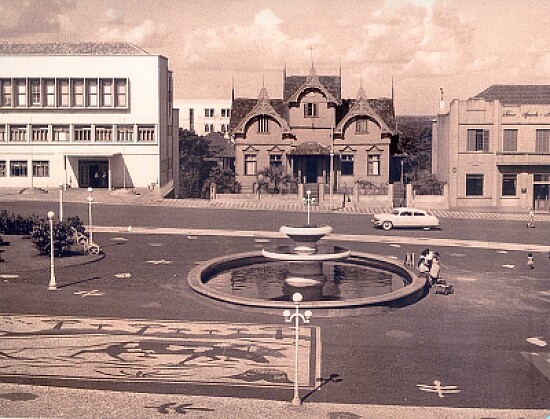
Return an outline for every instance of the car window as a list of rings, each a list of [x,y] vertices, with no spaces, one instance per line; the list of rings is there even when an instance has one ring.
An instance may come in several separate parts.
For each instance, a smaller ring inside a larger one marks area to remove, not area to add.
[[[419,212],[414,212],[414,216],[425,216],[426,214]]]
[[[404,211],[399,215],[404,216],[412,216],[412,213],[409,211]]]
[[[399,215],[399,210],[394,210],[393,209],[392,214],[397,215]]]

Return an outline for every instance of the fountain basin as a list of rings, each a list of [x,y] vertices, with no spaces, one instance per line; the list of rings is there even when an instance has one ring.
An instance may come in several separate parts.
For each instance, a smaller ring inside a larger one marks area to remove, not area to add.
[[[279,246],[272,250],[262,249],[262,255],[270,259],[287,261],[308,262],[317,262],[339,260],[347,258],[351,254],[350,250],[337,246],[321,245],[314,248],[312,252],[300,252],[299,249],[306,246],[300,246],[296,247],[290,246]]]
[[[333,228],[327,225],[323,226],[305,226],[301,227],[297,226],[292,226],[284,225],[278,230],[282,233],[285,234],[293,240],[298,243],[314,243],[318,241],[325,236],[333,232]]]
[[[354,264],[371,267],[394,273],[403,278],[406,286],[388,293],[369,297],[329,301],[302,301],[301,306],[311,309],[315,308],[315,315],[323,317],[333,317],[363,314],[381,310],[409,305],[419,300],[425,295],[426,279],[417,275],[414,271],[407,268],[401,263],[383,256],[364,253],[353,252],[347,262]],[[230,304],[237,308],[261,309],[263,313],[280,315],[280,310],[293,307],[292,301],[277,301],[246,297],[225,293],[209,287],[207,284],[209,280],[219,273],[246,266],[270,263],[271,261],[262,256],[259,251],[250,252],[224,256],[206,261],[195,267],[188,275],[188,283],[195,292],[210,299]]]

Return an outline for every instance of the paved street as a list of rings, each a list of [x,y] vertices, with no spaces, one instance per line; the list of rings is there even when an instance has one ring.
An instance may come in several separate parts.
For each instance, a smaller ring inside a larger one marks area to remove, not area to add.
[[[53,386],[50,393],[29,384],[70,386],[63,394],[61,405],[75,409],[63,411],[91,417],[93,402],[76,408],[73,401],[85,394],[92,400],[113,397],[118,417],[131,417],[132,407],[143,416],[181,413],[209,417],[240,417],[233,402],[250,412],[260,412],[255,400],[270,400],[273,413],[253,417],[322,416],[343,412],[370,417],[544,417],[550,413],[549,287],[548,224],[542,220],[535,229],[527,229],[522,221],[444,219],[441,231],[374,231],[367,215],[316,213],[314,222],[332,224],[336,233],[328,239],[356,251],[382,254],[402,261],[406,253],[434,247],[441,253],[443,276],[456,289],[453,295],[430,294],[415,304],[401,309],[379,310],[360,316],[326,318],[313,315],[300,356],[308,362],[308,374],[299,377],[305,404],[297,411],[287,403],[292,397],[292,384],[288,382],[293,352],[285,349],[291,330],[280,314],[232,307],[196,296],[186,284],[186,275],[196,263],[225,254],[261,249],[284,240],[276,233],[279,226],[305,214],[251,211],[220,210],[207,212],[197,209],[136,206],[122,210],[113,205],[96,205],[94,239],[105,249],[105,259],[85,265],[60,267],[57,272],[60,291],[47,292],[48,270],[9,270],[10,263],[0,265],[2,320],[0,410],[10,415],[27,415],[33,405],[45,406],[45,414],[55,416],[51,396],[60,392]],[[2,202],[2,208],[43,212],[50,203]],[[77,212],[86,221],[86,206],[67,203],[67,216]],[[535,251],[535,270],[526,269],[526,251]],[[256,329],[273,331],[273,340],[262,341]],[[70,337],[70,346],[58,339],[64,332]],[[9,246],[3,255],[9,260]],[[123,389],[132,393],[109,392]]]

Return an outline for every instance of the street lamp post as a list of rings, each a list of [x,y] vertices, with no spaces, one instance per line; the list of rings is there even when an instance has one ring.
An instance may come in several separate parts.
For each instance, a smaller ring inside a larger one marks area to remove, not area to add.
[[[312,313],[310,310],[306,310],[303,314],[299,312],[299,305],[303,298],[302,294],[297,292],[292,295],[292,299],[295,305],[295,312],[293,313],[289,310],[284,310],[283,315],[285,318],[285,322],[290,323],[294,320],[295,324],[295,348],[294,381],[294,394],[292,402],[293,405],[301,405],[302,402],[299,396],[299,388],[298,365],[299,339],[299,324],[300,318],[305,323],[309,323]]]
[[[50,234],[50,281],[48,286],[48,290],[57,290],[55,273],[54,266],[54,237],[53,224],[54,212],[50,210],[47,214],[49,224]]]
[[[62,184],[60,184],[59,189],[59,220],[62,221],[63,219],[63,193],[64,185]]]
[[[92,199],[93,201],[92,195],[92,191],[93,191],[91,187],[88,188],[89,196],[87,197],[88,205],[89,227],[90,231],[89,237],[90,241],[90,243],[93,243],[93,234],[92,215]]]
[[[331,204],[332,202],[333,197],[334,181],[334,127],[331,127],[331,143],[329,169],[329,193]]]
[[[310,225],[310,221],[311,217],[310,212],[311,214],[311,204],[315,202],[317,200],[316,199],[311,197],[311,190],[308,189],[306,192],[307,198],[303,198],[304,202],[307,206],[307,225]]]

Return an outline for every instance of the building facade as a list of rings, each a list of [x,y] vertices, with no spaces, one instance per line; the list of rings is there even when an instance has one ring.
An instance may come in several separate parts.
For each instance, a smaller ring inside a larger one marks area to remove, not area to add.
[[[269,167],[281,167],[299,183],[313,191],[320,187],[323,192],[329,192],[331,184],[334,191],[353,188],[357,180],[366,180],[378,185],[387,183],[389,179],[390,143],[396,137],[394,109],[392,99],[368,99],[363,87],[359,89],[356,99],[341,99],[341,76],[318,76],[313,66],[307,76],[283,76],[283,99],[271,99],[266,89],[262,88],[257,99],[237,98],[233,101],[230,130],[235,146],[235,165],[236,177],[245,192],[254,191],[259,171]]]
[[[188,100],[176,100],[175,105],[179,110],[180,114],[179,125],[182,129],[193,131],[198,135],[207,135],[213,133],[220,133],[229,137],[229,127],[231,112],[231,100],[217,100],[213,99],[197,100],[190,99]]]
[[[129,43],[62,43],[28,44],[0,43],[0,187],[29,187],[48,188],[63,185],[80,188],[131,188],[158,187],[164,195],[173,189],[177,170],[178,112],[173,107],[172,77],[167,58],[149,53]]]
[[[450,207],[510,207],[540,210],[549,210],[550,172],[550,85],[494,85],[468,100],[453,100],[447,113],[439,113],[433,127],[432,159],[434,172],[439,180],[447,182]]]

